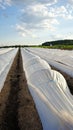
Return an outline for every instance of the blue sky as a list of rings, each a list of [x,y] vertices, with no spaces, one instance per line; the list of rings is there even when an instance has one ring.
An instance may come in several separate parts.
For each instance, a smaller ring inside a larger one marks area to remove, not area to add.
[[[73,39],[73,0],[0,0],[0,45],[7,45],[22,44],[26,45],[26,44],[30,45],[34,44],[36,45],[41,44],[46,41],[58,40],[63,39]]]

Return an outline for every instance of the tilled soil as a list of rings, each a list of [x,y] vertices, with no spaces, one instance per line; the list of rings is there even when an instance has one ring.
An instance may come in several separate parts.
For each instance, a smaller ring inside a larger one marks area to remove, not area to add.
[[[10,70],[8,74],[2,90],[0,94],[0,130],[42,130],[42,125],[40,119],[36,110],[36,108],[33,100],[28,89],[27,83],[24,71],[23,70],[22,59],[20,49],[19,50],[15,58]]]

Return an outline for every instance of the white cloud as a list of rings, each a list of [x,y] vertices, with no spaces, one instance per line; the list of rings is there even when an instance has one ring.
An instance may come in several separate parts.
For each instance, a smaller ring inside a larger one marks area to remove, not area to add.
[[[28,29],[30,30],[26,29],[27,28],[23,25],[25,24],[21,24],[20,26],[20,24],[16,24],[16,30],[18,31],[19,35],[22,35],[20,36],[26,37],[30,36],[34,38],[38,36],[35,35],[35,30]]]
[[[39,22],[39,29],[40,27],[45,30],[54,31],[56,28],[53,26],[59,24],[59,22],[55,19],[44,19],[46,20],[42,20],[40,24]]]
[[[35,24],[31,23],[33,22],[26,24],[28,23],[21,22],[21,23],[16,25],[16,29],[19,33],[20,35],[25,37],[26,35],[26,37],[29,36],[33,37],[37,37],[40,35],[36,32],[40,32],[38,31],[43,32],[41,31],[45,32],[43,31],[48,31],[49,29],[49,33],[51,31],[55,31],[56,29],[57,28],[53,25],[55,25],[59,24],[57,20],[55,19],[45,19],[41,20],[39,23],[39,21]]]
[[[50,39],[53,40],[54,40],[67,39],[72,39],[73,41],[73,31],[72,33],[70,33],[72,32],[68,33],[64,34],[66,33],[62,34],[60,33],[54,34],[54,32],[51,36],[50,34]]]
[[[26,6],[34,3],[38,4],[36,3],[48,5],[52,5],[58,2],[56,1],[58,0],[44,0],[46,1],[42,0],[35,0],[37,1],[31,0],[0,0],[0,8],[4,9],[8,6],[15,5],[21,6],[19,5],[26,5]]]
[[[0,8],[5,9],[7,5],[8,6],[11,6],[12,2],[12,0],[0,0]]]
[[[45,31],[49,30],[49,32],[51,31],[55,31],[59,23],[58,19],[56,18],[60,17],[66,19],[73,19],[73,17],[71,13],[68,8],[64,6],[57,7],[55,6],[56,7],[49,6],[49,8],[47,4],[44,4],[44,1],[40,0],[40,2],[31,4],[26,6],[25,8],[21,10],[22,15],[21,18],[21,24],[19,24],[22,29],[18,29],[17,27],[17,31],[20,32],[21,35],[23,36],[27,36],[27,34],[32,36],[33,38],[34,32],[36,35],[36,32],[40,31],[40,32],[45,30]],[[43,3],[43,4],[41,3],[42,1]],[[56,2],[58,1],[53,1]]]
[[[32,4],[27,6],[23,9],[20,11],[24,14],[22,15],[31,15],[32,17],[32,15],[36,17],[45,17],[43,18],[47,17],[45,18],[49,17],[53,17],[53,13],[51,11],[50,7],[48,8],[49,7],[45,5],[40,3],[36,3],[38,4]]]
[[[35,31],[35,32],[40,30],[41,31],[47,30],[52,31],[53,31],[57,28],[56,27],[59,23],[57,19],[55,17],[51,16],[51,13],[47,6],[43,4],[39,3],[35,4],[32,4],[25,7],[25,9],[22,9],[21,12],[22,14],[21,19],[22,24],[19,25],[21,26],[23,23],[23,25],[26,31],[27,30],[33,32],[34,29]]]
[[[52,16],[58,18],[56,17],[60,17],[66,19],[73,19],[73,15],[70,9],[71,8],[69,8],[66,6],[67,7],[63,6],[59,6],[61,7],[50,8],[51,17]]]
[[[39,15],[40,17],[43,16],[44,16],[44,17],[48,15],[48,9],[45,5],[41,4],[38,3],[38,4],[28,6],[27,10],[28,12],[29,13],[34,15],[37,16]]]
[[[72,5],[73,4],[73,0],[68,0],[68,3]]]
[[[58,0],[12,0],[13,2],[19,4],[20,3],[27,4],[36,3],[40,3],[50,5],[57,3]]]
[[[59,0],[34,0],[36,1],[32,0],[0,0],[0,7],[3,9],[5,9],[5,7],[13,5],[18,4],[18,6],[23,5],[20,7],[24,6],[24,8],[22,8],[20,14],[18,15],[21,15],[19,23],[16,24],[16,29],[20,35],[22,35],[24,37],[30,36],[33,37],[37,37],[38,35],[37,31],[38,32],[43,32],[48,30],[50,32],[56,31],[57,28],[60,23],[59,24],[59,19],[68,20],[72,20],[73,18],[73,7],[71,6],[73,2],[73,0],[67,0],[67,2],[65,6],[60,4],[58,5],[57,3],[61,1]],[[54,38],[61,38],[64,36],[58,35]]]
[[[1,9],[5,9],[5,6],[0,3],[0,7]]]
[[[73,33],[70,32],[70,33],[65,34],[64,39],[72,39],[73,41]]]
[[[12,0],[5,0],[4,3],[6,5],[11,6],[12,2]]]
[[[41,31],[42,29],[42,31],[46,30],[47,32],[47,30],[51,31],[55,31],[58,25],[59,23],[60,25],[58,18],[61,18],[66,20],[67,19],[73,19],[72,13],[66,5],[66,7],[62,5],[62,6],[57,7],[56,5],[55,7],[49,6],[49,8],[47,4],[43,4],[38,2],[39,3],[35,3],[28,5],[23,9],[21,11],[22,14],[21,19],[22,24],[24,24],[24,30],[28,30],[24,32],[26,33],[30,31],[31,32],[35,32],[33,31],[34,29],[36,33],[36,31]],[[42,1],[44,3],[42,0],[40,0],[40,2]],[[28,33],[31,34],[33,33]],[[54,2],[56,2],[55,0]]]

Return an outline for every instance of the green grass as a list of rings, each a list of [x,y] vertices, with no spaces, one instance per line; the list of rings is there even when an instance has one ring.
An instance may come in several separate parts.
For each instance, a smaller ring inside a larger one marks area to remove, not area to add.
[[[61,45],[55,45],[49,46],[37,45],[29,45],[31,46],[27,45],[29,46],[25,45],[20,45],[8,46],[4,46],[0,47],[1,48],[8,48],[12,47],[15,48],[20,47],[18,48],[23,47],[21,48],[27,47],[31,47],[38,48],[36,47],[42,48],[55,49],[62,49],[66,50],[64,49],[69,50],[73,50],[73,45],[65,45],[61,44],[63,45],[59,44]]]
[[[38,46],[38,47],[51,49],[62,49],[73,50],[73,45],[59,45],[47,46],[43,46],[42,45]]]

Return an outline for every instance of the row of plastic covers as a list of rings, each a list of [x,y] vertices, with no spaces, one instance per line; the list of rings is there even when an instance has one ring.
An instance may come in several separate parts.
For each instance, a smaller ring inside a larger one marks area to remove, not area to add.
[[[40,58],[39,56],[33,54],[29,51],[23,49],[21,50],[22,54],[23,62],[24,71],[25,71],[28,84],[29,89],[36,105],[36,107],[38,111],[42,124],[43,128],[43,130],[73,130],[73,98],[69,91],[67,84],[64,78],[59,72],[52,70],[48,63]],[[0,49],[0,92],[2,88],[7,75],[13,61],[18,49],[14,49],[10,48],[11,49]]]
[[[14,49],[11,48],[7,49],[0,49],[0,93],[5,81],[10,68],[12,63],[13,63],[13,61],[18,49]]]
[[[37,48],[28,48],[28,50],[36,54],[45,60],[51,65],[55,67],[68,74],[72,77],[73,77],[73,49],[72,51],[70,50],[71,51],[67,50],[63,50],[55,49],[51,49]]]
[[[48,63],[42,59],[38,56],[33,54],[29,51],[22,49],[21,51],[22,53],[23,65],[26,76],[29,89],[36,105],[36,107],[38,111],[42,124],[43,128],[43,130],[73,130],[73,98],[69,91],[67,84],[64,78],[59,72],[52,70]]]

